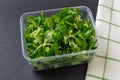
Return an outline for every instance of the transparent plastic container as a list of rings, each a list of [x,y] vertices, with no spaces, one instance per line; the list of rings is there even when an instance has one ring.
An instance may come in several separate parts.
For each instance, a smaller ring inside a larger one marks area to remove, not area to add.
[[[32,64],[32,66],[35,71],[40,70],[42,70],[56,68],[70,66],[80,64],[88,63],[92,58],[96,52],[97,49],[86,51],[79,52],[75,53],[66,54],[54,56],[45,57],[41,58],[30,59],[28,56],[28,54],[27,50],[25,46],[26,42],[24,36],[26,28],[26,23],[25,21],[27,16],[31,15],[35,16],[39,16],[40,15],[41,11],[36,11],[34,12],[28,12],[23,14],[20,19],[20,23],[21,37],[22,51],[24,58],[28,61],[31,66]],[[78,8],[80,12],[81,11],[83,14],[82,20],[83,18],[83,20],[87,18],[89,18],[92,26],[93,26],[94,29],[94,21],[93,16],[90,9],[88,7],[84,6],[78,6],[76,7],[69,7],[72,8]],[[60,9],[44,10],[42,12],[44,12],[46,16],[49,16],[58,12],[63,8],[58,8]]]

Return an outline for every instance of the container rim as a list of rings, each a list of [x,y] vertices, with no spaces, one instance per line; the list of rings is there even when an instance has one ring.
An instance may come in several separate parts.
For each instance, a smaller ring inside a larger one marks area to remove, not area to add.
[[[36,13],[45,12],[51,11],[60,10],[64,8],[57,8],[55,9],[42,10],[38,11],[28,12],[23,13],[20,18],[20,27],[21,37],[21,41],[22,53],[25,59],[29,61],[32,61],[44,59],[58,58],[64,57],[69,55],[70,56],[75,56],[75,55],[89,53],[96,52],[98,48],[98,46],[97,47],[96,49],[92,50],[86,50],[79,52],[66,54],[58,55],[51,56],[47,57],[43,57],[37,58],[32,59],[27,56],[25,55],[27,55],[24,48],[26,48],[24,46],[23,39],[24,39],[22,35],[23,35],[22,29],[23,31],[22,26],[23,15],[24,16],[32,13]],[[72,7],[68,7],[71,8],[86,8],[88,12],[92,19],[91,20],[93,26],[94,28],[94,19],[91,11],[90,8],[89,8],[86,6],[76,6]],[[98,45],[98,41],[97,40],[97,45]]]
[[[62,8],[56,8],[43,10],[37,11],[30,11],[26,12],[21,15],[20,19],[21,21],[21,17],[24,15],[26,15],[32,13],[33,13],[46,12],[51,11],[63,9],[65,7],[60,7]],[[89,8],[86,6],[74,6],[72,7],[67,7],[70,8],[85,8],[89,11],[91,11],[90,8]]]
[[[43,57],[37,58],[32,59],[28,57],[24,54],[23,53],[24,58],[30,61],[40,60],[43,59],[47,59],[56,58],[60,58],[70,56],[74,56],[79,54],[83,54],[87,55],[88,52],[88,54],[91,53],[95,53],[96,52],[98,48],[94,49],[96,50],[90,50],[86,51],[88,50],[85,51],[73,53],[64,54],[60,55],[51,56],[47,57]]]

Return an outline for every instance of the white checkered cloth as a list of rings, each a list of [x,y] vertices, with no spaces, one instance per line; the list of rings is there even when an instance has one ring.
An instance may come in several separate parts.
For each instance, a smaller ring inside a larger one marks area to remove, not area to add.
[[[86,80],[120,80],[120,0],[99,0],[97,16],[96,21],[96,27],[95,27],[99,37],[98,39],[99,41],[99,48],[95,56],[88,65],[88,68],[86,76]]]

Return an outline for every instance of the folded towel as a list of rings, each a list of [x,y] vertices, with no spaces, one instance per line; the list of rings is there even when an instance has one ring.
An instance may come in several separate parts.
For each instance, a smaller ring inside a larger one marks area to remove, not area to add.
[[[95,27],[99,37],[98,39],[99,43],[99,48],[96,54],[89,64],[88,63],[88,68],[86,76],[86,80],[120,80],[120,0],[99,0],[98,9],[96,20],[96,25]]]

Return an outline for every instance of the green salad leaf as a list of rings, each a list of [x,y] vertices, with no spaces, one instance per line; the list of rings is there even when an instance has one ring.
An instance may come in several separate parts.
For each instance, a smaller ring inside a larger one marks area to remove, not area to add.
[[[27,26],[25,34],[26,43],[27,51],[28,49],[28,54],[30,58],[34,58],[45,57],[57,55],[67,54],[84,51],[85,50],[89,50],[97,48],[95,46],[95,45],[97,41],[95,37],[95,30],[92,26],[89,19],[87,17],[84,21],[82,18],[83,14],[76,8],[71,9],[67,7],[65,7],[59,12],[48,17],[42,12],[41,11],[40,16],[28,16],[26,19],[26,24]]]

